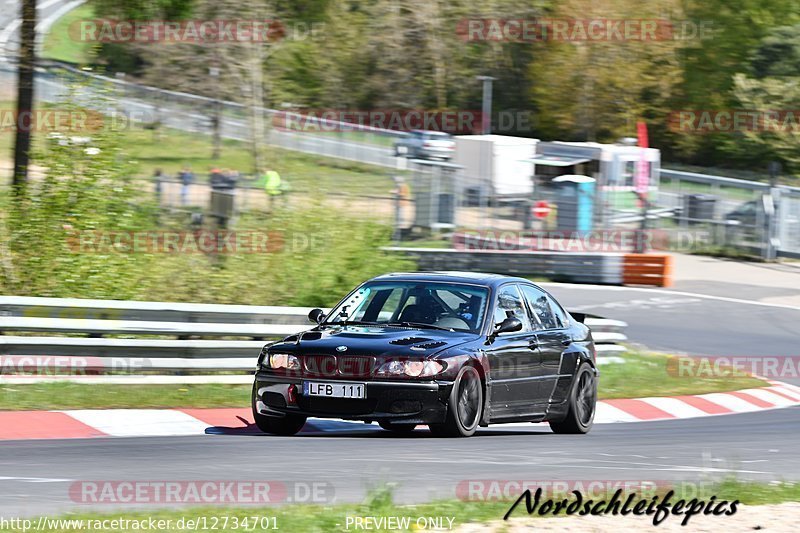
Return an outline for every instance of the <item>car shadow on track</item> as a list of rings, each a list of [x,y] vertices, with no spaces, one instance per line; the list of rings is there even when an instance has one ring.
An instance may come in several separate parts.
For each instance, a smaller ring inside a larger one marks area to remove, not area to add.
[[[302,433],[286,438],[352,438],[375,439],[405,440],[422,439],[450,440],[451,439],[435,437],[427,430],[418,430],[408,434],[399,434],[379,429],[373,430],[365,430],[330,432],[314,432]],[[475,433],[470,439],[485,437],[512,436],[531,436],[554,435],[551,431],[531,431],[517,430],[495,431],[487,430]],[[260,433],[261,436],[272,438],[280,438],[278,436]]]
[[[256,435],[263,434],[254,423],[241,416],[236,417],[244,426],[212,426],[205,429],[205,434],[214,435]]]
[[[290,438],[359,438],[402,439],[434,438],[426,428],[419,428],[411,433],[405,434],[384,430],[376,426],[365,425],[359,426],[353,423],[354,427],[318,428],[311,424]],[[260,431],[256,425],[245,418],[236,416],[243,426],[214,426],[206,428],[205,433],[209,435],[242,436],[260,436],[274,438],[279,438],[280,436],[267,434]],[[524,429],[512,428],[506,429],[498,428],[478,430],[472,438],[481,437],[520,435],[554,435],[549,429],[531,427],[531,429]]]

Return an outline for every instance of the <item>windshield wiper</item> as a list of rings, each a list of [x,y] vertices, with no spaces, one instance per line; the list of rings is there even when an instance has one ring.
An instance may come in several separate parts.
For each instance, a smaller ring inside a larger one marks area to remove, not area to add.
[[[433,329],[445,331],[453,331],[453,329],[435,325],[434,324],[430,324],[414,322],[403,321],[401,322],[394,322],[386,323],[385,325],[390,327],[394,326],[401,327],[413,327],[423,329]]]

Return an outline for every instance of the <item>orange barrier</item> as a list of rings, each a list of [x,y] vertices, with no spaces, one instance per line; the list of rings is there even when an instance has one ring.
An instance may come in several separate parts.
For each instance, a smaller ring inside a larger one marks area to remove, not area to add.
[[[668,287],[672,285],[673,266],[673,258],[668,255],[646,254],[625,254],[623,260],[623,284],[628,285],[651,285],[664,287]]]

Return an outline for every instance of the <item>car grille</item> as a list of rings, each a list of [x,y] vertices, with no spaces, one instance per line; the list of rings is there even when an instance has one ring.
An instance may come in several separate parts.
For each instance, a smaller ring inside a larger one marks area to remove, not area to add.
[[[339,375],[345,377],[370,377],[372,374],[375,361],[375,357],[343,356],[337,357]]]
[[[337,373],[337,364],[335,356],[315,356],[305,356],[303,359],[303,364],[306,375],[314,377],[335,377]]]
[[[309,355],[303,357],[303,365],[304,375],[310,377],[321,377],[325,378],[342,377],[369,378],[373,373],[376,359],[374,356],[345,356],[323,355]]]

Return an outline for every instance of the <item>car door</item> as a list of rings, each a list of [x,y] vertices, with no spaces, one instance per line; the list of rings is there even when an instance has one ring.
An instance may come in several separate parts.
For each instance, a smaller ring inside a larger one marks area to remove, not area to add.
[[[543,415],[545,409],[540,405],[535,405],[535,400],[540,397],[538,378],[540,373],[541,359],[523,298],[516,284],[505,284],[498,289],[493,306],[493,324],[498,324],[508,316],[515,316],[522,321],[523,327],[521,331],[498,334],[485,350],[489,363],[489,419],[515,418]]]
[[[540,387],[539,391],[542,401],[548,402],[559,401],[553,395],[560,371],[561,366],[562,354],[572,341],[569,333],[567,319],[565,315],[558,304],[554,302],[548,294],[531,285],[522,285],[521,289],[526,302],[530,310],[535,317],[539,328],[536,332],[536,336],[541,357],[540,378]]]

